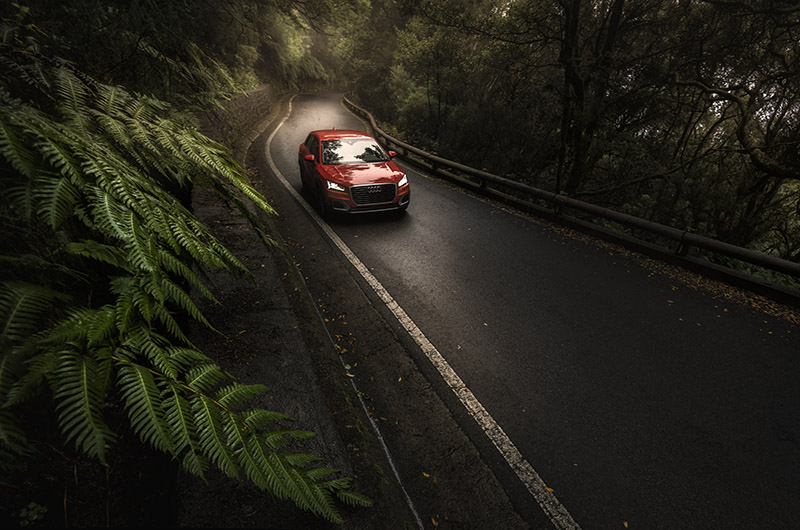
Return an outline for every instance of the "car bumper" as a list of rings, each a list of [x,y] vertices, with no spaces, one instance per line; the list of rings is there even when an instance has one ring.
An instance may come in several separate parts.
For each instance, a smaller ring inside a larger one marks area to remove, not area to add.
[[[325,194],[327,200],[331,211],[351,214],[377,212],[385,211],[402,210],[406,209],[409,205],[410,201],[410,190],[407,186],[397,191],[397,194],[393,201],[367,204],[358,204],[352,199],[351,195],[348,191],[342,192],[327,190]]]

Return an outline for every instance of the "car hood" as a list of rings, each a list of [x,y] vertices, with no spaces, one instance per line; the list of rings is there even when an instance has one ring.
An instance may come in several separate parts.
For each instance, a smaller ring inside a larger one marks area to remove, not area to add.
[[[379,162],[381,163],[359,164],[345,164],[324,166],[323,171],[326,179],[348,186],[373,183],[397,183],[404,174],[393,162]]]

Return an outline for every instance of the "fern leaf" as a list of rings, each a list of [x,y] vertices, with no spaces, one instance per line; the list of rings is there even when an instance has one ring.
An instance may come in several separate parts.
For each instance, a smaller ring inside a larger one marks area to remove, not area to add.
[[[156,321],[163,325],[170,334],[176,339],[185,344],[191,345],[190,339],[185,335],[178,322],[170,311],[160,304],[153,305],[153,313]]]
[[[243,413],[245,421],[250,428],[257,431],[269,424],[280,421],[293,421],[293,418],[281,413],[268,410],[258,409],[250,409]]]
[[[228,376],[217,366],[211,363],[205,363],[192,368],[185,378],[187,386],[199,392],[210,392],[213,387]]]
[[[166,295],[165,299],[175,304],[196,321],[201,323],[208,327],[213,329],[211,325],[199,309],[192,298],[187,292],[174,282],[166,278],[161,280],[162,290]]]
[[[34,285],[16,282],[2,282],[0,286],[0,345],[3,352],[14,343],[24,342],[31,333],[41,325],[41,319],[50,314],[52,302],[56,300],[66,300],[67,297],[50,289]]]
[[[273,452],[267,456],[272,471],[284,484],[290,492],[292,500],[299,506],[331,521],[339,523],[344,522],[333,504],[331,493],[327,489],[321,488],[311,480],[303,471],[291,466],[283,459],[279,453]]]
[[[320,462],[321,458],[305,453],[283,453],[282,456],[290,466],[301,468],[313,463]],[[314,468],[315,473],[309,473],[308,477],[316,481],[338,471],[334,469],[324,468]]]
[[[132,426],[141,439],[161,451],[174,453],[174,445],[169,426],[161,406],[161,393],[153,375],[146,367],[137,364],[125,362],[118,367],[120,388],[125,399],[127,412]]]
[[[56,388],[55,397],[58,403],[57,408],[61,428],[68,440],[73,440],[76,446],[88,455],[96,457],[104,464],[108,446],[118,437],[103,421],[101,411],[106,393],[107,381],[99,376],[101,371],[94,360],[72,351],[64,351],[59,359],[59,364],[53,377]]]
[[[169,342],[166,338],[159,335],[147,327],[140,326],[129,331],[130,342],[125,346],[136,350],[157,370],[165,375],[171,380],[181,380],[191,362],[207,361],[206,357],[194,350],[187,348],[179,348],[171,347]]]
[[[184,375],[189,366],[203,362],[208,362],[208,357],[198,350],[191,348],[168,345],[164,349],[165,353],[171,358],[174,363],[181,366],[183,370],[182,376]]]
[[[218,405],[209,398],[201,394],[197,394],[191,398],[196,424],[198,428],[199,442],[204,454],[222,471],[228,476],[234,478],[239,478],[239,469],[228,441],[222,422],[221,413]]]
[[[79,129],[85,134],[89,133],[88,105],[89,97],[89,90],[78,78],[66,69],[62,68],[56,71],[54,77],[55,82],[54,87],[59,96],[59,110],[67,123]]]
[[[335,488],[335,494],[339,500],[351,506],[358,507],[370,507],[374,505],[373,500],[364,495],[349,489],[339,488]]]
[[[85,325],[89,347],[95,347],[104,345],[109,343],[112,337],[118,336],[118,329],[116,323],[116,312],[113,306],[108,305],[91,312],[91,317],[86,319]]]
[[[37,214],[47,222],[52,229],[58,229],[65,220],[72,215],[74,208],[80,197],[78,190],[73,186],[67,178],[50,178],[42,177],[38,183],[35,196],[38,200],[39,208]]]
[[[81,180],[82,170],[78,162],[68,148],[69,144],[62,143],[51,137],[53,135],[43,135],[46,133],[39,133],[40,138],[35,147],[44,160],[48,162],[53,168],[57,170],[58,174],[71,181],[75,182]],[[69,143],[69,138],[60,138],[60,140],[67,140]]]
[[[175,445],[175,451],[177,455],[183,454],[183,464],[185,469],[191,473],[202,478],[208,467],[208,462],[201,454],[201,450],[197,440],[197,431],[191,406],[188,400],[182,396],[178,386],[172,383],[167,390],[163,402],[163,407],[165,411],[165,418],[169,426]]]
[[[270,390],[264,385],[247,385],[237,382],[233,383],[220,389],[216,396],[216,400],[224,407],[230,409],[236,408],[243,403]]]
[[[267,432],[265,435],[265,441],[274,449],[278,449],[288,443],[286,436],[290,436],[297,440],[307,439],[316,436],[316,433],[310,431],[290,429],[283,429]]]
[[[121,269],[128,270],[128,263],[125,252],[117,247],[101,243],[97,241],[84,239],[80,241],[68,243],[66,248],[69,253],[75,255],[105,263]]]
[[[16,171],[28,178],[33,178],[36,172],[35,158],[33,152],[26,148],[26,141],[22,140],[18,134],[15,127],[11,122],[9,112],[16,112],[21,113],[25,110],[20,104],[10,101],[4,91],[0,90],[0,106],[3,110],[0,113],[0,153]]]

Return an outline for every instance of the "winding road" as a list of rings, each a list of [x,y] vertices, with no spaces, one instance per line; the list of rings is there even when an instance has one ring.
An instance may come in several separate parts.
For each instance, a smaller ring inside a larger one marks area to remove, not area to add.
[[[281,215],[281,228],[315,297],[330,317],[330,334],[342,343],[343,357],[369,400],[422,525],[473,529],[477,515],[443,501],[439,491],[449,482],[462,498],[485,480],[455,479],[463,469],[485,464],[515,514],[504,520],[497,512],[490,517],[502,527],[609,529],[790,529],[800,524],[800,326],[787,319],[727,299],[687,274],[668,275],[666,268],[646,258],[507,209],[419,171],[397,159],[408,175],[413,193],[406,216],[370,214],[321,222],[304,206],[297,161],[297,148],[310,130],[331,127],[367,130],[365,124],[341,105],[340,94],[297,95],[264,148],[277,174],[269,183]],[[425,456],[425,438],[456,436],[412,426],[429,409],[433,425],[454,421],[478,456],[448,467]],[[400,345],[408,360],[399,373],[379,373],[401,360],[388,344]],[[371,326],[380,320],[394,335],[379,339]],[[366,315],[356,299],[366,300],[380,318]],[[421,412],[399,419],[400,407]],[[480,506],[482,498],[469,498],[467,503]]]

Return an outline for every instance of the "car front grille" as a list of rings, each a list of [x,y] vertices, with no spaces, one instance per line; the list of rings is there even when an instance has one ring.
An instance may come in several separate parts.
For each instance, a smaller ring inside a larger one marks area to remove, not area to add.
[[[395,199],[396,193],[396,185],[392,183],[390,184],[380,184],[362,185],[354,186],[350,188],[351,197],[356,204],[361,205],[377,204],[391,202]]]

